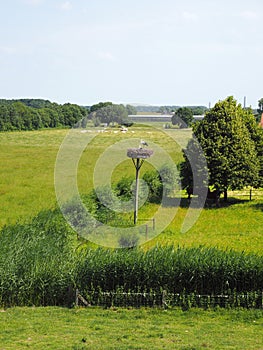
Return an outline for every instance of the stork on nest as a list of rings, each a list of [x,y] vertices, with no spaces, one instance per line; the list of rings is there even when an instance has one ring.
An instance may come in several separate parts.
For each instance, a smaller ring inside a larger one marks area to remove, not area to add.
[[[141,139],[139,147],[141,150],[144,146],[148,146],[147,142]]]

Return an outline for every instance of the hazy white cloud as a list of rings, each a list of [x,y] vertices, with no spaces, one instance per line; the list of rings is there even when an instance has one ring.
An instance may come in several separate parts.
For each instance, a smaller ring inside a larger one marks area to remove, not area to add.
[[[67,11],[71,10],[72,8],[72,3],[70,1],[66,1],[62,3],[60,7],[62,10]]]
[[[4,54],[10,54],[8,55],[14,54],[18,51],[14,48],[13,47],[1,46],[0,46],[0,52]]]
[[[98,55],[98,57],[102,60],[106,61],[115,62],[117,61],[116,57],[110,52],[99,52]]]
[[[260,18],[260,14],[258,12],[252,11],[244,11],[240,13],[239,12],[239,17],[249,20],[255,20]]]
[[[182,14],[183,19],[189,21],[197,21],[198,19],[198,15],[196,13],[184,11]]]
[[[29,5],[31,5],[35,6],[40,4],[44,2],[44,0],[23,0],[24,2],[25,3]]]

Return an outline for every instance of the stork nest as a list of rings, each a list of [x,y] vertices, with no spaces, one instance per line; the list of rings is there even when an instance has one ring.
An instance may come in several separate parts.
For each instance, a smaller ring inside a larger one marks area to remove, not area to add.
[[[127,150],[127,156],[131,158],[139,158],[146,159],[150,157],[153,153],[153,150],[149,149],[141,148],[131,148]]]

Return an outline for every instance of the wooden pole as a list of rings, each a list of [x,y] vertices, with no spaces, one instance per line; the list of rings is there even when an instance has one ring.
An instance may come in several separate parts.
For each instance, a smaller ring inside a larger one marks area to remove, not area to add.
[[[134,225],[136,225],[138,216],[138,207],[139,189],[139,176],[140,164],[140,160],[138,157],[136,160],[136,166],[135,164],[136,172],[136,182],[135,195],[134,212]]]

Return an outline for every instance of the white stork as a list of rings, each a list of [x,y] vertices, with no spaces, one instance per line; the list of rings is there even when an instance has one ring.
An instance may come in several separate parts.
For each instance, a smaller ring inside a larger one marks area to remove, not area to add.
[[[144,146],[148,146],[147,142],[141,139],[139,148],[142,148]]]

